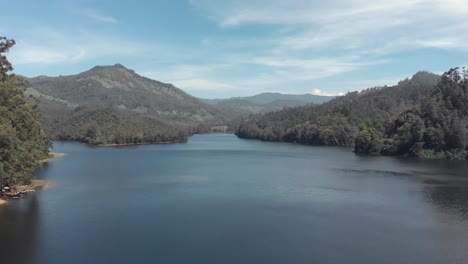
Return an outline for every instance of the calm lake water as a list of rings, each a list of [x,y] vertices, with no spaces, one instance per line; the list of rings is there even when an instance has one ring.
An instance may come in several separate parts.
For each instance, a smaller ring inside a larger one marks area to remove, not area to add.
[[[55,181],[56,186],[13,201],[0,209],[0,263],[70,264],[75,263],[224,263],[373,263],[468,263],[468,162],[404,160],[399,158],[357,156],[348,148],[303,146],[283,143],[270,143],[239,139],[232,135],[193,135],[187,144],[157,145],[111,148],[95,148],[76,143],[54,143],[54,151],[67,153],[64,157],[54,160],[38,172],[39,177]]]

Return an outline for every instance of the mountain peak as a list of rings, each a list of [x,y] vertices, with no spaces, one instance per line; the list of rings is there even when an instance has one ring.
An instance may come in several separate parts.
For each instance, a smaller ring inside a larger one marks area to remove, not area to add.
[[[137,73],[134,72],[136,71],[127,68],[123,65],[119,63],[112,65],[100,65],[96,66],[89,70],[82,73],[82,74],[103,75],[112,75],[114,76],[123,74],[129,77]]]

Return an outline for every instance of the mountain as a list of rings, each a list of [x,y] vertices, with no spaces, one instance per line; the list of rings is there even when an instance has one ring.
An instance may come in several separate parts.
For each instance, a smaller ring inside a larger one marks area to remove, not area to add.
[[[97,66],[89,70],[76,75],[53,77],[41,76],[33,78],[26,78],[28,83],[26,93],[32,103],[37,105],[40,111],[45,130],[53,139],[68,140],[76,140],[94,144],[123,144],[146,143],[178,142],[185,141],[187,136],[192,133],[200,123],[212,123],[216,125],[222,124],[221,112],[216,108],[189,95],[172,85],[149,79],[138,74],[120,64],[110,66]]]
[[[302,106],[308,104],[320,104],[328,101],[334,98],[333,96],[323,96],[308,94],[299,95],[275,93],[263,93],[257,95],[246,97],[234,97],[226,99],[201,99],[205,102],[208,103],[225,112],[229,115],[239,115],[246,116],[250,114],[254,114],[263,113],[280,110],[286,107],[291,107]]]
[[[240,124],[236,134],[242,138],[259,139],[269,141],[282,141],[313,145],[340,145],[355,146],[355,152],[362,153],[426,157],[466,159],[468,151],[468,71],[453,69],[441,76],[426,72],[419,72],[410,79],[406,79],[391,87],[377,87],[357,92],[352,92],[320,105],[310,105],[286,109],[271,113],[255,115]]]

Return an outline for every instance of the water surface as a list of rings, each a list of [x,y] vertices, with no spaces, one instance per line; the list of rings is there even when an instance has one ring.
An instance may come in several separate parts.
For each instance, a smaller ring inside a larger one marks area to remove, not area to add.
[[[311,147],[281,143],[270,143],[239,139],[232,135],[196,135],[185,144],[106,148],[95,148],[77,143],[54,143],[54,151],[67,153],[64,157],[54,160],[37,173],[40,177],[58,182],[57,186],[9,203],[0,210],[0,258],[3,262],[52,264],[73,263],[346,263],[468,263],[468,191],[468,162],[406,160],[397,158],[357,156],[348,148],[326,147]]]

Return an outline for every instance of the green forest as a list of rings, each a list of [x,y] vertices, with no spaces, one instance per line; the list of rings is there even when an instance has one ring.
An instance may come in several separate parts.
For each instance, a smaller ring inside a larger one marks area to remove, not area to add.
[[[321,105],[311,105],[303,107],[290,108],[262,115],[257,115],[242,121],[236,133],[239,137],[269,141],[281,141],[312,145],[330,145],[353,146],[356,153],[391,155],[397,155],[411,157],[459,159],[467,159],[468,113],[468,74],[466,69],[453,68],[440,76],[425,72],[419,72],[410,79],[403,80],[397,86],[372,88],[359,92],[352,92],[334,99]]]
[[[41,125],[35,110],[27,101],[24,95],[24,84],[21,79],[10,73],[13,69],[12,65],[7,59],[5,54],[9,49],[15,45],[15,41],[0,36],[0,182],[11,184],[23,184],[27,183],[31,180],[32,174],[38,164],[39,160],[44,159],[48,155],[51,144],[46,133],[42,130]]]
[[[23,77],[27,83],[26,97],[32,105],[37,105],[43,127],[52,140],[65,140],[78,141],[94,145],[120,145],[150,143],[163,143],[186,142],[188,136],[204,128],[208,132],[211,126],[222,125],[223,121],[220,111],[177,88],[170,84],[152,80],[139,75],[120,64],[109,66],[97,66],[87,71],[74,75],[53,77],[41,76],[30,78]]]

